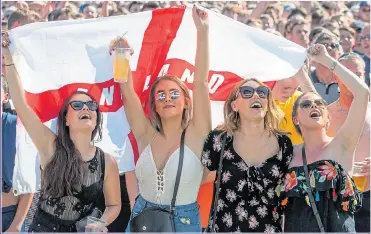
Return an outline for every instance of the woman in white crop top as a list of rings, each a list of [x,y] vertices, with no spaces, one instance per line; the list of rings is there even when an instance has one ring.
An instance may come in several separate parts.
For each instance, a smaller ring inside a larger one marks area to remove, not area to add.
[[[194,23],[197,29],[197,43],[193,87],[193,102],[190,95],[188,87],[178,77],[167,75],[160,77],[151,85],[150,98],[149,119],[145,115],[139,98],[134,89],[131,73],[127,83],[120,83],[127,118],[133,133],[137,141],[140,154],[135,171],[139,186],[139,195],[136,200],[132,212],[131,219],[142,211],[144,207],[155,206],[169,209],[173,193],[178,166],[180,141],[182,131],[186,128],[183,168],[176,201],[175,214],[175,227],[177,232],[201,232],[200,217],[197,202],[197,197],[203,174],[203,166],[201,162],[201,157],[204,141],[211,129],[211,111],[208,84],[209,58],[209,37],[208,16],[206,12],[194,7],[192,13]],[[128,41],[124,38],[119,38],[111,42],[111,51],[121,41],[125,47],[129,47]],[[130,231],[130,223],[127,230]]]

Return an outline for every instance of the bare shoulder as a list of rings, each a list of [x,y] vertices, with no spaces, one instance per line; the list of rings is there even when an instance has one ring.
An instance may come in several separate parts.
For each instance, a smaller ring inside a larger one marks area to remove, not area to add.
[[[118,167],[117,161],[116,160],[111,154],[104,152],[104,156],[105,160],[106,170],[111,168],[114,167]]]

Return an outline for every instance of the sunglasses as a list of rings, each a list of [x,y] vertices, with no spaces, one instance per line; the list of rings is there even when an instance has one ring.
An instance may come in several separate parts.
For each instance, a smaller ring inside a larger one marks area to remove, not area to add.
[[[338,49],[340,45],[337,43],[318,43],[324,45],[326,48],[330,48],[334,50],[334,49]]]
[[[270,92],[268,88],[264,86],[260,86],[256,88],[255,88],[248,86],[243,86],[239,88],[239,94],[240,93],[242,98],[246,99],[250,98],[254,95],[255,91],[259,97],[266,99]],[[237,97],[238,93],[237,93],[236,97]]]
[[[83,109],[84,105],[86,105],[90,111],[96,111],[98,108],[98,104],[96,102],[92,101],[82,102],[84,101],[73,101],[69,103],[73,110],[79,111]]]
[[[171,100],[175,100],[179,99],[180,95],[180,91],[178,90],[173,90],[169,92],[169,95]],[[167,96],[165,92],[160,92],[156,94],[156,101],[162,102],[165,101],[166,97]]]
[[[317,99],[313,101],[311,100],[307,100],[303,101],[298,105],[303,109],[308,109],[312,107],[314,103],[315,104],[319,107],[324,107],[328,104],[322,99]]]
[[[365,36],[360,38],[361,41],[366,40],[370,40],[370,34],[369,34]]]

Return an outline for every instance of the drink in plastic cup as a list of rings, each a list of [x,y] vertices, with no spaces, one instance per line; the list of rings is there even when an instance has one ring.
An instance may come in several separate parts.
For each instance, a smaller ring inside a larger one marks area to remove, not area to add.
[[[363,192],[365,188],[366,182],[366,177],[362,172],[362,167],[357,165],[354,166],[353,176],[354,177],[352,177],[358,190],[362,191]]]
[[[85,232],[97,232],[99,227],[107,227],[108,225],[105,221],[101,220],[98,218],[92,216],[88,216],[87,221],[87,226],[85,228]]]
[[[127,81],[129,74],[129,68],[130,52],[131,52],[130,48],[115,48],[114,52],[113,65],[113,69],[114,81],[116,82],[123,83],[127,82]]]

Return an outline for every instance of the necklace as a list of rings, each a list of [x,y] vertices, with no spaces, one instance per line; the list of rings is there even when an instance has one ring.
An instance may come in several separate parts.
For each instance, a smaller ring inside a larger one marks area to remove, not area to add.
[[[345,114],[347,116],[348,115],[348,111],[344,110],[341,105],[340,102],[340,100],[337,101],[339,109],[340,112]]]

